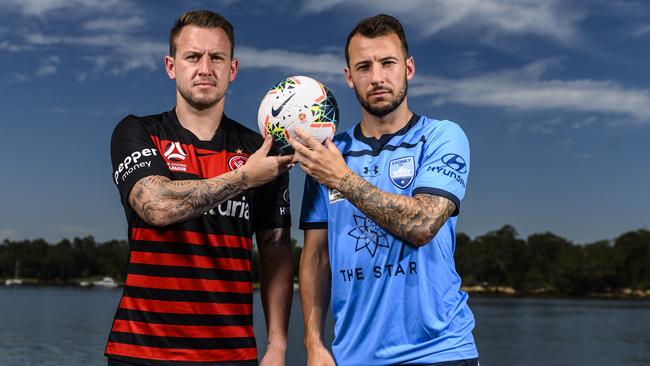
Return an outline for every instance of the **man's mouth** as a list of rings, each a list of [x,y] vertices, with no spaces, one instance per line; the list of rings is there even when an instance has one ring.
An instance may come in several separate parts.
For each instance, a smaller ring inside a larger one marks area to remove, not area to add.
[[[379,90],[375,90],[369,93],[369,96],[382,96],[390,93],[390,91],[386,89],[377,89]]]

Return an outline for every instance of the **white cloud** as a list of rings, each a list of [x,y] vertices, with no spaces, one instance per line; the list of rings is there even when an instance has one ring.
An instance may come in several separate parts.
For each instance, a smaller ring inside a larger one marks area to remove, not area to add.
[[[33,47],[25,45],[20,45],[12,43],[8,41],[4,40],[5,41],[0,42],[0,50],[5,50],[11,52],[20,52],[30,50],[34,49],[33,48]]]
[[[112,12],[127,11],[132,8],[130,4],[127,0],[3,0],[0,4],[0,9],[7,11],[17,12],[21,15],[43,17],[54,12],[62,12],[69,16],[84,13]]]
[[[13,73],[10,77],[5,80],[9,84],[17,84],[24,83],[30,81],[30,78],[21,73]]]
[[[134,30],[142,28],[145,24],[145,20],[138,16],[134,16],[126,19],[120,18],[100,18],[89,21],[83,24],[83,29],[94,31],[106,31],[122,33],[128,33]]]
[[[95,71],[101,71],[106,67],[116,64],[110,71],[115,74],[119,74],[136,69],[143,68],[151,70],[157,69],[162,63],[162,58],[167,51],[168,45],[166,42],[157,42],[122,34],[75,36],[50,36],[39,33],[33,33],[26,36],[27,43],[34,45],[43,45],[47,46],[58,45],[88,46],[101,52],[100,56],[86,57],[86,59],[94,59]]]
[[[60,58],[55,55],[51,55],[42,61],[41,66],[36,74],[39,76],[45,76],[55,74],[58,70],[58,65],[60,62]]]
[[[648,25],[642,26],[633,32],[633,36],[636,37],[641,37],[650,34],[650,24]]]
[[[306,0],[303,5],[303,10],[310,13],[319,13],[324,11],[329,10],[337,6],[342,5],[348,2],[344,0]],[[359,3],[363,3],[363,1],[359,1]]]
[[[399,1],[387,0],[361,0],[357,1],[329,0],[306,0],[302,10],[308,13],[318,13],[340,7],[359,8],[369,14],[382,12],[394,15],[406,24],[411,24],[422,34],[428,36],[447,30],[458,30],[464,34],[492,39],[505,35],[536,35],[566,44],[572,43],[580,37],[576,24],[584,16],[577,10],[569,7],[567,2],[560,0],[539,1],[535,0],[403,0]]]
[[[235,53],[236,57],[240,59],[240,68],[246,68],[269,69],[281,69],[293,73],[318,74],[324,76],[342,75],[345,62],[343,57],[333,53],[309,54],[276,49],[263,50],[250,47],[241,46],[236,48]]]
[[[409,95],[415,97],[432,97],[435,104],[445,104],[449,103],[476,106],[496,107],[524,111],[535,111],[560,110],[578,112],[613,113],[631,116],[640,121],[650,122],[650,91],[646,89],[626,89],[614,81],[574,80],[546,80],[541,77],[550,68],[557,65],[557,60],[532,63],[521,69],[509,70],[460,79],[420,76],[416,76],[409,88]]]
[[[55,65],[51,64],[45,64],[47,65],[42,65],[40,69],[37,71],[37,75],[40,76],[45,76],[54,74],[57,72],[57,68]]]
[[[165,53],[167,46],[165,42],[156,42],[131,34],[147,24],[141,15],[142,11],[136,8],[134,4],[127,0],[1,0],[0,11],[17,14],[18,18],[23,20],[26,29],[12,31],[15,38],[23,40],[22,44],[5,40],[0,41],[0,50],[7,50],[13,52],[42,49],[54,49],[59,46],[84,46],[84,52],[95,58],[93,73],[107,71],[113,74],[119,74],[137,69],[155,70],[160,66],[162,57]],[[51,75],[59,71],[55,62],[47,62],[40,65],[35,74],[41,76]],[[74,24],[74,27],[61,32],[62,27],[57,27],[58,31],[50,32],[49,24],[60,24],[61,22]],[[7,28],[1,28],[2,32],[7,32]],[[34,17],[42,19],[34,22]],[[88,70],[78,70],[83,73]]]

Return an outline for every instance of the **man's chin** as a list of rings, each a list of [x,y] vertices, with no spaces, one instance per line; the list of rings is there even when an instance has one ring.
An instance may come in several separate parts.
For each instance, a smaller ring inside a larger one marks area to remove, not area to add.
[[[377,117],[383,117],[395,110],[398,107],[392,103],[388,102],[384,102],[380,103],[376,103],[370,104],[370,103],[363,105],[367,112]]]
[[[188,103],[194,107],[196,109],[201,110],[208,109],[212,107],[218,103],[219,99],[217,98],[211,97],[213,98],[192,98],[188,100],[186,99]]]

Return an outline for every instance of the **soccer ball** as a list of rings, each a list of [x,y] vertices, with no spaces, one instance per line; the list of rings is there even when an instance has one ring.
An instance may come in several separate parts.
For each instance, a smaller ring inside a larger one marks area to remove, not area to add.
[[[274,146],[283,154],[294,153],[287,141],[288,136],[295,138],[294,128],[299,128],[308,133],[320,142],[333,137],[338,125],[339,115],[337,103],[331,91],[318,81],[307,76],[293,76],[287,78],[274,86],[264,97],[260,105],[258,113],[258,126],[263,136],[272,135],[274,142]]]

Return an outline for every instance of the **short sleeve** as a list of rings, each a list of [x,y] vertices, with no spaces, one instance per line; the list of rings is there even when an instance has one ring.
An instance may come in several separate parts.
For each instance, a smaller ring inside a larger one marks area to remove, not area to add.
[[[147,176],[154,175],[159,175],[171,178],[171,173],[153,142],[142,121],[132,116],[128,116],[117,125],[113,133],[111,143],[111,155],[113,171],[113,181],[116,185],[119,191],[123,205],[128,206],[128,198],[130,191],[137,181]]]
[[[300,224],[299,228],[303,230],[314,229],[322,229],[327,228],[328,214],[327,203],[325,195],[325,189],[316,181],[311,177],[307,175],[305,180],[302,205],[300,219]]]
[[[289,173],[286,172],[274,180],[264,185],[256,192],[257,198],[257,206],[255,210],[254,223],[256,229],[271,229],[291,226],[290,200],[289,187]]]
[[[414,184],[413,195],[422,193],[442,196],[451,200],[457,206],[453,216],[458,215],[461,201],[465,194],[470,166],[470,152],[468,139],[463,131],[457,124],[447,121],[438,121],[439,125],[433,129],[427,139],[425,150],[417,172]]]

